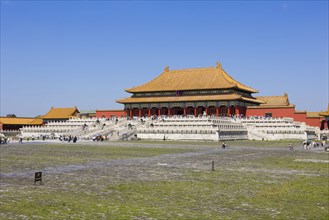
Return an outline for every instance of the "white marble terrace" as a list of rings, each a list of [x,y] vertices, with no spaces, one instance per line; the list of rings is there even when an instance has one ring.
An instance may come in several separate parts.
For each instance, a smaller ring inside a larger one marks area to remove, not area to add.
[[[90,140],[94,137],[100,135],[105,136],[111,140],[124,140],[134,138],[145,140],[199,140],[212,141],[241,139],[268,140],[301,139],[300,140],[319,138],[322,133],[327,134],[329,131],[321,131],[317,128],[308,126],[304,123],[300,122],[296,122],[291,118],[252,117],[220,117],[201,115],[197,117],[192,116],[175,116],[116,118],[107,119],[105,118],[86,118],[88,119],[75,118],[62,122],[50,122],[44,126],[24,126],[20,131],[23,138],[32,137],[44,136],[56,138],[69,135],[76,136],[80,139]]]

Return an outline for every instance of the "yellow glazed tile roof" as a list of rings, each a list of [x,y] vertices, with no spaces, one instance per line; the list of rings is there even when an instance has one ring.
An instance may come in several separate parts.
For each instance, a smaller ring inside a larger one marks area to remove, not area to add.
[[[258,100],[260,100],[264,102],[264,103],[259,106],[251,106],[247,108],[284,108],[295,107],[295,105],[291,104],[290,105],[287,92],[286,94],[285,92],[283,96],[260,96],[254,97]]]
[[[320,116],[329,117],[329,103],[328,106],[327,112],[320,112]]]
[[[72,117],[70,116],[75,116],[76,113],[80,113],[79,112],[77,108],[78,107],[68,108],[54,108],[52,107],[49,112],[45,115],[40,117],[40,118],[45,119],[64,119]]]
[[[154,79],[142,85],[131,88],[125,90],[130,93],[143,92],[169,91],[190,90],[215,89],[222,89],[237,88],[249,92],[253,93],[257,93],[259,91],[247,86],[246,86],[239,82],[234,79],[224,71],[220,63],[217,63],[217,67],[201,68],[195,68],[176,70],[170,70],[167,66],[164,71],[164,72]]]
[[[106,110],[102,109],[104,110],[96,110],[96,112],[112,112],[123,111],[125,110],[119,109],[114,109]]]
[[[307,112],[306,115],[306,117],[311,118],[317,118],[321,117],[320,114],[320,112]]]
[[[298,114],[306,114],[307,113],[306,110],[295,110],[295,112],[293,113]]]
[[[181,96],[161,97],[131,97],[118,100],[116,101],[119,103],[145,103],[166,102],[180,102],[185,101],[183,102],[196,101],[213,101],[234,100],[242,100],[254,103],[261,103],[263,102],[255,99],[242,97],[241,95],[235,94],[230,94],[228,95],[214,95],[194,96]]]
[[[42,119],[32,118],[26,118],[14,117],[16,118],[8,117],[0,117],[0,124],[15,125],[41,125],[43,124],[43,120]]]

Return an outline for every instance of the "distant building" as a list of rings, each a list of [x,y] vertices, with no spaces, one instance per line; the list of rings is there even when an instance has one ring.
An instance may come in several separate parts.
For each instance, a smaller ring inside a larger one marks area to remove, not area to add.
[[[40,117],[39,118],[44,120],[44,124],[45,123],[52,121],[65,121],[73,117],[77,117],[79,113],[79,109],[78,111],[77,107],[67,108],[56,108],[52,107],[47,114],[44,115]]]
[[[286,117],[293,118],[295,121],[304,122],[309,125],[318,127],[321,129],[329,128],[323,121],[324,117],[320,115],[320,112],[309,112],[305,111],[295,110],[295,105],[289,102],[288,94],[284,92],[284,95],[280,96],[260,96],[256,98],[264,102],[258,106],[248,106],[247,112],[246,116],[251,116],[274,117]]]
[[[38,125],[38,126],[43,124],[43,120],[38,118],[20,117],[0,117],[0,130],[4,131],[9,130],[18,130],[24,126]]]
[[[259,100],[263,101],[263,103],[258,106],[249,106],[247,112],[246,116],[259,116],[280,117],[293,117],[295,113],[295,105],[294,105],[289,102],[288,95],[286,92],[283,96],[261,96],[255,97]]]

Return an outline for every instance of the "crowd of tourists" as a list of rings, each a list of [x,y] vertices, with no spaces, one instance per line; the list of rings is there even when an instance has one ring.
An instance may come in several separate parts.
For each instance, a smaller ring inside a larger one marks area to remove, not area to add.
[[[0,144],[5,144],[9,143],[9,138],[4,135],[1,135],[0,133]]]
[[[92,139],[94,141],[104,141],[108,139],[105,135],[96,135],[98,136],[93,136]]]
[[[75,135],[74,137],[71,135],[62,135],[64,136],[60,135],[59,139],[60,141],[64,141],[71,142],[71,140],[74,144],[75,143],[77,142],[77,138]]]

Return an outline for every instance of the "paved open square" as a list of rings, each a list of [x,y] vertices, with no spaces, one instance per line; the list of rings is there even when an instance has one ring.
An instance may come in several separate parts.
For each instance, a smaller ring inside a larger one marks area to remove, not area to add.
[[[230,147],[222,149],[221,143],[193,142],[171,142],[167,141],[151,142],[134,141],[136,142],[118,142],[42,143],[31,143],[1,145],[1,176],[0,219],[269,219],[327,219],[329,215],[329,154],[319,147],[311,150],[304,150],[298,142],[294,142],[294,151],[289,150],[287,142],[227,141]],[[35,172],[42,172],[42,181],[35,182]]]

